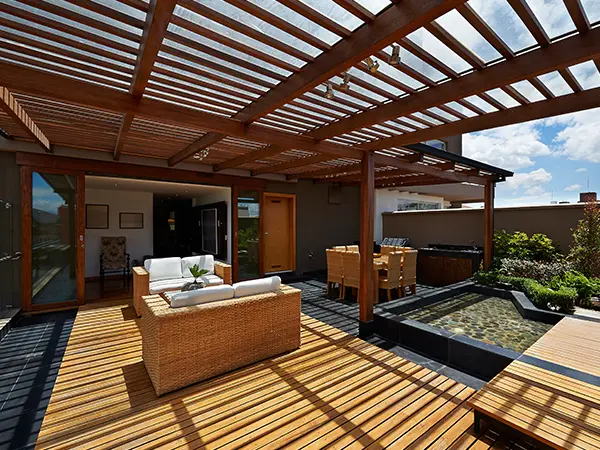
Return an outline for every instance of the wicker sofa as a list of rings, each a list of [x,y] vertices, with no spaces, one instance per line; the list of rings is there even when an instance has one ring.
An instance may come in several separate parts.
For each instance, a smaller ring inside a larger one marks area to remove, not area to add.
[[[203,255],[183,258],[170,258],[150,259],[146,260],[143,267],[133,267],[133,303],[137,315],[141,317],[142,296],[181,289],[184,284],[194,280],[189,270],[193,265],[198,265],[200,269],[208,269],[208,275],[201,277],[207,286],[226,284],[232,284],[232,269],[230,265],[214,260],[213,255]]]
[[[175,308],[170,306],[161,295],[144,296],[141,306],[142,312],[141,326],[143,359],[156,393],[160,395],[300,347],[300,323],[301,291],[281,284],[279,291],[256,295]]]

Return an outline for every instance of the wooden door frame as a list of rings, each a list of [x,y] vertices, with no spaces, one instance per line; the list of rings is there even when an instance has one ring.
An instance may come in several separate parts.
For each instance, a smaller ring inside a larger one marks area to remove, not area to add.
[[[24,312],[31,312],[51,310],[73,307],[84,304],[85,296],[85,172],[78,170],[59,169],[51,167],[30,165],[21,165],[21,200],[22,204],[21,215],[21,300],[21,305]],[[32,176],[33,172],[69,175],[76,177],[75,217],[76,235],[76,285],[77,298],[73,300],[40,305],[32,305],[32,196]]]
[[[258,191],[259,205],[259,276],[264,276],[263,263],[263,253],[262,249],[263,243],[263,208],[264,204],[263,200],[264,194],[264,187],[251,186],[240,184],[235,184],[231,186],[231,206],[232,234],[231,238],[232,258],[232,276],[234,283],[239,280],[239,275],[238,271],[239,267],[238,258],[238,216],[237,199],[240,190],[247,190]]]
[[[289,218],[291,226],[290,240],[289,244],[290,248],[290,255],[289,270],[294,271],[296,270],[296,225],[296,194],[289,194],[270,192],[263,192],[261,201],[261,205],[265,205],[267,197],[284,199],[291,201],[290,216]],[[264,226],[260,227],[261,231],[260,253],[261,255],[261,273],[263,277],[265,272],[263,265],[265,259],[262,256],[266,250],[265,248],[264,239],[261,238],[264,233]],[[261,223],[263,216],[261,212]]]

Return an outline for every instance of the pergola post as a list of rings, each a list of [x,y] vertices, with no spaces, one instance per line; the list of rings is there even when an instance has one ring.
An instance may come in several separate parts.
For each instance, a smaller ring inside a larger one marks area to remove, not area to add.
[[[365,152],[362,157],[361,170],[361,195],[360,218],[360,286],[358,298],[360,311],[359,316],[359,334],[362,338],[373,334],[373,303],[374,299],[373,260],[374,222],[375,167],[374,160],[374,152]]]
[[[495,186],[495,182],[488,182],[484,188],[484,269],[488,270],[491,266],[493,259],[493,245],[494,223],[494,208]]]

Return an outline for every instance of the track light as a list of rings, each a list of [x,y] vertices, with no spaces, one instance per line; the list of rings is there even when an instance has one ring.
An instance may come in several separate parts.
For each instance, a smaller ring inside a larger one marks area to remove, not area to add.
[[[193,156],[194,159],[199,160],[205,159],[208,155],[209,153],[209,149],[205,148],[207,149],[203,149],[198,152],[196,152]]]
[[[371,58],[372,57],[368,57],[366,60],[366,63],[368,67],[369,72],[374,73],[372,74],[376,73],[379,67],[379,63]]]
[[[326,88],[326,93],[325,95],[327,99],[332,99],[334,98],[334,94],[333,87],[331,83],[327,83]]]
[[[398,45],[393,45],[392,48],[392,53],[388,61],[389,64],[394,66],[399,64],[401,60],[400,53],[400,46]]]
[[[346,92],[350,90],[350,87],[351,75],[347,72],[346,71],[343,75],[343,81],[341,85],[340,84],[340,89]]]

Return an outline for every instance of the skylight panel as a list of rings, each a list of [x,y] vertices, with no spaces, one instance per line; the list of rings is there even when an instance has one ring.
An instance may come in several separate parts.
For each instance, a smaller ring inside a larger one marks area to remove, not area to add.
[[[347,110],[347,114],[353,114],[359,111],[359,110],[353,107],[348,106],[344,104],[337,104],[335,105],[341,108]],[[308,92],[304,94],[307,98],[311,98],[322,102],[324,98],[311,92]],[[337,117],[340,113],[322,106],[319,103],[318,108]],[[311,103],[306,101],[306,99],[298,98],[294,100],[296,101],[307,105],[311,105]],[[324,88],[319,89],[318,87],[314,89],[324,93]],[[338,94],[336,91],[336,95]]]
[[[423,124],[412,119],[408,117],[403,117],[400,119],[417,129],[422,129],[427,127]]]
[[[333,33],[292,10],[275,0],[245,0],[273,14],[319,39],[327,44],[332,45],[341,40],[341,37]]]
[[[306,62],[299,59],[241,33],[224,26],[190,10],[177,6],[175,9],[174,14],[204,28],[219,34],[227,38],[245,45],[253,49],[287,63],[298,68],[302,67]]]
[[[471,65],[466,62],[453,51],[440,41],[432,34],[424,28],[420,28],[407,36],[408,39],[427,52],[458,73],[472,69]]]
[[[569,67],[574,76],[584,89],[590,89],[600,87],[600,74],[598,71],[596,66],[593,61],[588,61]]]
[[[495,112],[499,110],[479,97],[475,95],[471,95],[473,96],[466,97],[465,100],[474,105],[478,107],[487,113]]]
[[[274,72],[287,77],[292,73],[279,67],[227,46],[203,37],[171,23],[168,27],[168,30],[174,33],[205,45],[223,53],[233,56],[251,63],[258,66],[266,68]]]
[[[528,80],[524,80],[510,85],[513,87],[530,101],[533,102],[544,100],[545,98]]]
[[[420,112],[416,112],[412,114],[412,115],[434,125],[441,125],[444,123],[431,116],[424,114]]]
[[[128,15],[139,20],[145,21],[146,17],[146,13],[138,9],[128,5],[123,2],[119,0],[92,0],[94,2]]]
[[[558,72],[555,71],[550,73],[542,75],[538,77],[551,91],[555,96],[560,96],[569,94],[573,93],[572,89],[569,86],[564,79]]]
[[[574,31],[576,28],[566,7],[563,0],[525,0],[542,26],[548,36],[552,39],[558,36]]]
[[[585,13],[590,23],[595,23],[600,21],[600,0],[580,0],[583,7]]]
[[[478,115],[470,109],[465,107],[457,102],[453,101],[453,102],[448,103],[445,105],[456,111],[468,117],[473,117]]]
[[[348,71],[352,76],[357,78],[384,90],[395,96],[399,96],[405,93],[404,92],[373,76],[367,75],[366,73],[359,70],[353,67]],[[350,89],[353,90],[352,79],[350,82]]]
[[[432,107],[434,108],[429,108],[428,111],[432,111],[431,112],[451,121],[455,121],[459,119],[455,116],[437,107]]]
[[[495,99],[504,105],[509,108],[515,107],[521,105],[517,101],[502,90],[498,88],[485,92]]]
[[[469,0],[469,5],[476,11],[502,40],[510,47],[513,52],[517,52],[531,46],[536,45],[536,41],[522,21],[506,0]]]
[[[413,131],[413,130],[401,124],[397,123],[393,121],[387,121],[382,125],[388,124],[388,125],[393,127],[402,129],[405,132],[409,132]]]
[[[324,122],[329,122],[333,120],[339,116],[332,114],[327,115],[326,113],[330,113],[330,111],[320,107],[320,112],[311,111],[291,104],[285,104],[286,108],[292,110],[297,111],[300,116],[304,113],[313,115],[313,116],[321,118]]]
[[[438,82],[447,77],[446,76],[407,50],[401,46],[400,53],[401,57],[401,61],[416,71],[435,82]]]
[[[300,39],[290,35],[284,31],[232,5],[222,0],[202,0],[200,3],[242,24],[260,31],[267,37],[277,40],[294,48],[314,57],[318,56],[322,52],[318,49]],[[244,39],[251,39],[246,37]]]
[[[360,4],[374,14],[377,14],[390,5],[392,3],[388,0],[355,0]]]
[[[438,23],[456,39],[478,56],[485,62],[495,60],[501,57],[500,53],[493,48],[475,29],[462,15],[455,10],[452,10],[439,18],[435,21]]]
[[[377,59],[380,65],[378,70],[385,74],[410,87],[416,90],[425,86],[422,83],[407,75],[401,71],[388,64],[385,60]],[[391,46],[385,49],[386,53],[391,54]]]
[[[353,31],[364,23],[359,19],[340,6],[332,0],[301,0],[301,1],[320,13],[334,21],[348,30]]]

